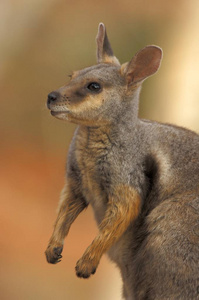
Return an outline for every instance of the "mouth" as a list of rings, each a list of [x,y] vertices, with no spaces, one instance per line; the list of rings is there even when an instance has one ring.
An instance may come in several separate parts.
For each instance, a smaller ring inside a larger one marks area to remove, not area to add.
[[[53,116],[57,116],[63,114],[64,115],[69,113],[69,111],[52,111],[51,109],[51,115]]]

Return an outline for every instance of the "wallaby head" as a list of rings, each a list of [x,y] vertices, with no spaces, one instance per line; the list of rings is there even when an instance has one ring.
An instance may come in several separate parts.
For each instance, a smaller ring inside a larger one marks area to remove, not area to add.
[[[100,23],[96,40],[97,42],[97,65],[92,66],[79,71],[74,72],[70,82],[57,90],[52,92],[48,95],[47,106],[51,110],[51,114],[59,119],[66,120],[79,124],[90,126],[97,126],[109,124],[117,122],[118,118],[124,116],[126,111],[131,109],[132,113],[132,117],[136,118],[138,111],[138,98],[142,82],[148,77],[154,74],[159,68],[162,56],[162,50],[156,46],[148,46],[141,50],[132,58],[130,62],[121,65],[118,60],[114,55],[108,38],[104,24]]]

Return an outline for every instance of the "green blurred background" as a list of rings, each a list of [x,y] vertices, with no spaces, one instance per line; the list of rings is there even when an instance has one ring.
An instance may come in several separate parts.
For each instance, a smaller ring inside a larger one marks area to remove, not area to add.
[[[60,192],[64,182],[64,168],[66,155],[75,125],[62,122],[51,117],[45,105],[48,93],[67,82],[69,74],[73,71],[96,63],[95,54],[95,38],[99,22],[104,22],[116,56],[123,62],[128,61],[141,48],[149,44],[155,44],[163,48],[164,56],[160,71],[144,83],[141,97],[140,116],[164,122],[170,122],[199,131],[199,81],[197,77],[199,66],[199,2],[195,0],[147,0],[116,0],[104,1],[86,0],[82,1],[54,0],[1,0],[0,5],[0,100],[1,107],[0,132],[1,143],[0,152],[1,169],[0,176],[1,204],[1,239],[0,243],[1,261],[0,298],[4,300],[50,299],[115,300],[121,299],[121,282],[118,269],[104,256],[95,275],[90,280],[81,280],[76,277],[74,270],[75,264],[94,237],[97,231],[92,212],[90,208],[79,217],[72,227],[69,235],[66,240],[62,262],[57,265],[50,265],[45,262],[44,252],[51,234]]]

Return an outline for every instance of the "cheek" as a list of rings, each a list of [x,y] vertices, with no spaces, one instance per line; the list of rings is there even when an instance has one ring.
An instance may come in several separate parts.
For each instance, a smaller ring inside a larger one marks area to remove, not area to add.
[[[82,101],[77,103],[72,103],[71,101],[71,111],[75,113],[82,113],[92,111],[94,110],[95,111],[102,107],[104,100],[103,93],[101,93],[97,95],[90,95],[85,97]]]

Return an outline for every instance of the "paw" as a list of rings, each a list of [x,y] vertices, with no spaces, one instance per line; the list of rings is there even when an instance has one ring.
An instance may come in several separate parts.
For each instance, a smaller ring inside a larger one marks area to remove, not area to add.
[[[56,247],[49,245],[45,252],[46,258],[49,263],[55,264],[61,261],[62,255],[61,255],[63,248],[63,246]]]
[[[76,275],[81,278],[88,278],[93,274],[96,272],[97,265],[93,260],[85,259],[83,257],[77,262],[76,267]]]

